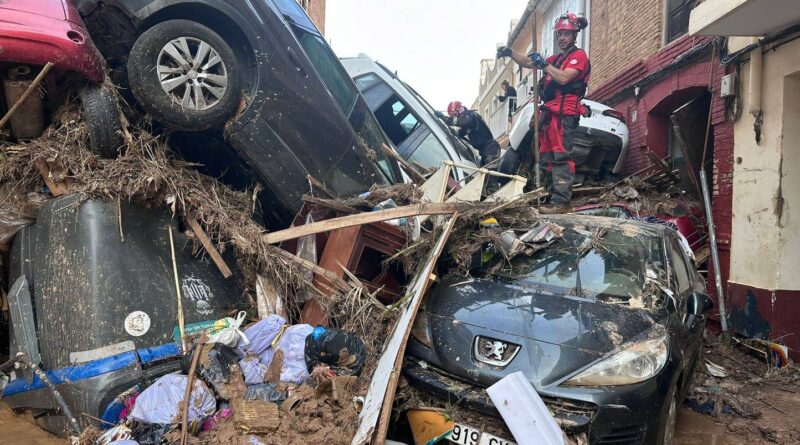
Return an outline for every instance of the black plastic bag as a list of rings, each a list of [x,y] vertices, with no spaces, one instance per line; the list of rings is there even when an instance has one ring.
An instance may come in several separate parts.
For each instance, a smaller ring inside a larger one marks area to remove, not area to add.
[[[339,375],[358,375],[363,367],[365,358],[364,346],[362,340],[354,335],[340,330],[318,327],[306,338],[305,347],[305,362],[310,373],[316,365],[327,365]]]
[[[240,359],[239,354],[232,348],[220,343],[216,343],[208,353],[208,361],[199,361],[196,371],[196,375],[212,385],[214,385],[228,382],[230,375],[230,366],[233,364],[237,366]],[[182,370],[184,374],[188,374],[194,354],[199,350],[196,346],[191,354],[185,355],[182,360]]]
[[[287,399],[287,393],[282,391],[278,391],[275,384],[255,384],[257,385],[248,386],[244,395],[244,399],[250,401],[255,400],[259,400],[272,403],[280,403]]]
[[[175,427],[168,425],[152,424],[140,422],[135,422],[131,427],[131,437],[141,445],[160,445],[168,443],[164,436]]]

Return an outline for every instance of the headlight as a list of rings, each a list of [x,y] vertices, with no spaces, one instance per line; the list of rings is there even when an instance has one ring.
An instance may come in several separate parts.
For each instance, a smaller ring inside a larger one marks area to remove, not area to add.
[[[625,385],[642,382],[655,376],[663,367],[667,360],[668,353],[667,336],[656,339],[644,341],[631,345],[626,349],[592,366],[566,382],[565,385],[578,386],[602,386]]]

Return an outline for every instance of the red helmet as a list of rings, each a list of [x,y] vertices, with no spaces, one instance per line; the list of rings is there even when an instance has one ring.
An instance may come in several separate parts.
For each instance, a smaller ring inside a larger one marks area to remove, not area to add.
[[[555,31],[566,30],[576,32],[580,31],[588,26],[588,21],[583,17],[578,16],[573,13],[567,12],[559,17],[556,21],[555,26]]]
[[[459,116],[465,112],[465,108],[460,101],[454,101],[449,104],[447,109],[448,115],[452,117]]]

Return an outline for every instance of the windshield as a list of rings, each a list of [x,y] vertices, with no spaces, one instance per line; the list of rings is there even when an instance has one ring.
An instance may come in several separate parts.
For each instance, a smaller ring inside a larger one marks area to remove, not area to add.
[[[663,249],[660,237],[637,233],[632,230],[602,229],[585,230],[577,226],[564,228],[562,238],[556,239],[552,244],[529,255],[520,255],[507,262],[499,258],[483,270],[495,276],[519,282],[524,285],[537,287],[551,292],[588,298],[604,298],[627,301],[630,297],[639,297],[645,292],[648,276],[653,277],[653,273],[664,269]]]

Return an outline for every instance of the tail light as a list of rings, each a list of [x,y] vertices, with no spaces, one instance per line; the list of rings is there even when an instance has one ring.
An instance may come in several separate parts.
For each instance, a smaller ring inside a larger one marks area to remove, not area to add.
[[[624,114],[616,110],[612,109],[608,109],[602,112],[603,115],[618,119],[619,120],[623,123],[626,123],[626,120]]]

